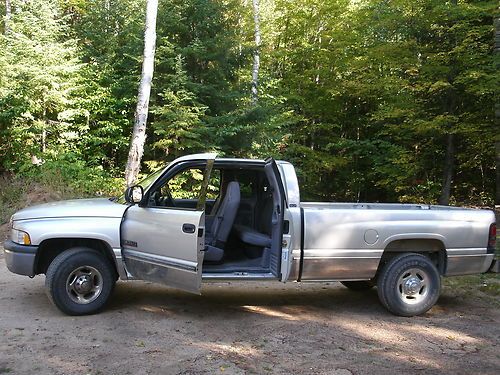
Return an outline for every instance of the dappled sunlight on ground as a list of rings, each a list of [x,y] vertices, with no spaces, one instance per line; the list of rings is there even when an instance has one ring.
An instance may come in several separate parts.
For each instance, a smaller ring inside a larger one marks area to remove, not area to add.
[[[474,293],[471,286],[447,289],[436,307],[422,317],[402,318],[391,315],[379,304],[376,290],[356,294],[336,283],[316,284],[286,284],[267,282],[210,284],[203,287],[203,294],[199,296],[144,282],[119,282],[107,309],[98,315],[81,317],[65,317],[49,303],[45,294],[43,276],[31,279],[7,273],[0,259],[0,368],[12,369],[12,373],[64,374],[82,371],[86,374],[268,374],[435,374],[497,374],[500,364],[498,353],[500,318],[496,297]]]
[[[273,317],[276,317],[292,321],[296,321],[301,320],[301,319],[300,315],[295,315],[288,313],[283,312],[273,308],[258,306],[243,306],[240,308],[244,311],[260,314]]]

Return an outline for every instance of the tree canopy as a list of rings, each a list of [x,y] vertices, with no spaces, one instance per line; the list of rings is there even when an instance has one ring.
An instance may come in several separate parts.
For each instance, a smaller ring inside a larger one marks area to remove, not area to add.
[[[450,177],[450,204],[493,205],[495,189],[495,140],[499,132],[495,122],[495,103],[499,102],[500,75],[493,51],[494,42],[493,21],[498,1],[376,0],[260,0],[260,46],[256,46],[253,3],[249,0],[159,0],[157,28],[157,46],[143,172],[183,154],[214,150],[225,156],[273,157],[292,161],[297,168],[305,199],[330,200],[438,203],[448,173]],[[123,177],[133,122],[142,59],[145,0],[10,0],[12,14],[4,19],[0,32],[0,172],[37,173],[40,164],[86,169],[106,177]],[[258,101],[252,98],[252,75],[256,48],[260,58]]]

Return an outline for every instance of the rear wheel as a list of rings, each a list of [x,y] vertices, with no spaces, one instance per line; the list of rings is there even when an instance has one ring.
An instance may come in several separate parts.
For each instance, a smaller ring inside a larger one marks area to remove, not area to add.
[[[440,275],[436,267],[429,258],[423,255],[414,253],[408,253],[397,256],[389,261],[383,268],[379,276],[377,286],[379,298],[382,304],[391,312],[396,315],[403,316],[411,316],[423,314],[431,308],[437,301],[439,297],[441,285]]]
[[[63,312],[69,315],[83,315],[95,313],[102,309],[108,300],[113,290],[116,279],[114,269],[109,260],[96,251],[88,248],[75,248],[65,251],[60,254],[53,260],[48,269],[46,275],[46,290],[50,300]]]
[[[349,289],[355,291],[363,291],[368,290],[374,287],[374,283],[370,281],[341,281],[341,285],[342,284]]]

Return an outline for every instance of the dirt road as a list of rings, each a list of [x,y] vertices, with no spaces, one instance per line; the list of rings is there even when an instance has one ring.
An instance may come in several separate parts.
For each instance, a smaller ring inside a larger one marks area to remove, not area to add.
[[[423,317],[403,318],[391,316],[379,305],[375,290],[365,293],[352,292],[335,283],[325,284],[236,283],[206,285],[202,297],[143,282],[119,282],[109,307],[99,315],[83,317],[64,316],[50,304],[45,294],[43,275],[32,279],[9,273],[0,254],[0,374],[215,374],[323,374],[338,375],[361,374],[500,374],[500,298],[495,290],[488,292],[478,277],[445,284],[439,304]],[[499,283],[498,277],[485,282]]]

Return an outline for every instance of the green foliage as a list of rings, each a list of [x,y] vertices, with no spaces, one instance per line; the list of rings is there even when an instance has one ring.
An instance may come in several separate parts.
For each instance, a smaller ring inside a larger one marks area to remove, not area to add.
[[[67,153],[63,158],[48,161],[40,166],[27,165],[21,168],[15,176],[5,174],[0,176],[0,225],[7,222],[12,214],[16,211],[32,204],[64,199],[101,196],[118,196],[122,194],[124,189],[123,179],[111,178],[100,168],[90,168],[80,160]]]
[[[111,196],[117,196],[122,194],[125,187],[122,179],[110,177],[100,166],[96,167],[91,167],[87,165],[76,155],[69,153],[60,155],[56,158],[47,160],[41,165],[32,165],[28,164],[20,168],[18,173],[19,177],[36,182],[48,188],[49,190],[62,197],[72,197]]]
[[[0,176],[0,225],[8,222],[10,217],[17,209],[21,208],[20,203],[23,197],[29,189],[29,187],[19,179],[15,179],[11,177],[7,176]]]
[[[175,67],[174,74],[170,75],[168,88],[158,95],[158,100],[153,110],[154,118],[152,125],[156,141],[152,144],[153,148],[163,150],[166,156],[180,156],[187,150],[196,151],[205,149],[207,136],[203,137],[203,133],[206,133],[201,119],[209,108],[197,102],[196,95],[188,89],[188,81],[180,54],[175,61]]]
[[[0,36],[0,132],[3,138],[10,141],[0,143],[0,155],[2,159],[2,167],[9,170],[15,170],[33,155],[39,156],[48,150],[53,151],[61,147],[66,148],[78,135],[79,128],[72,121],[79,111],[75,103],[73,92],[80,86],[79,71],[82,65],[78,58],[77,41],[68,37],[68,24],[59,9],[46,0],[34,0],[29,2],[15,3],[12,18],[10,22],[10,33]]]
[[[275,71],[280,79],[275,91],[284,96],[284,105],[301,118],[287,128],[290,135],[282,146],[283,156],[296,162],[300,168],[300,176],[311,199],[437,202],[441,187],[446,134],[454,133],[457,139],[456,170],[452,194],[453,203],[492,204],[494,185],[493,142],[487,142],[495,137],[493,114],[494,95],[499,76],[492,63],[492,12],[495,2],[473,1],[461,2],[457,5],[434,1],[358,2],[354,7],[342,1],[307,1],[299,8],[292,1],[277,1],[270,19],[275,38],[266,55],[268,60],[264,65]],[[338,160],[331,162],[334,155]]]
[[[221,154],[243,157],[272,157],[290,160],[297,166],[304,199],[437,203],[441,191],[447,134],[454,134],[456,142],[451,200],[454,204],[491,205],[494,193],[494,138],[499,136],[494,121],[494,103],[498,103],[499,59],[492,54],[494,1],[465,0],[454,3],[434,0],[355,1],[341,0],[261,0],[261,62],[258,105],[251,102],[250,91],[254,27],[251,2],[236,0],[164,0],[159,3],[156,60],[144,159],[145,165],[156,166],[186,153],[215,150]],[[125,164],[133,121],[142,57],[145,2],[137,0],[12,0],[11,32],[0,32],[0,170],[12,171],[44,183],[70,187],[63,195],[77,192],[85,195],[114,190]],[[39,166],[30,165],[33,156],[46,162]]]

